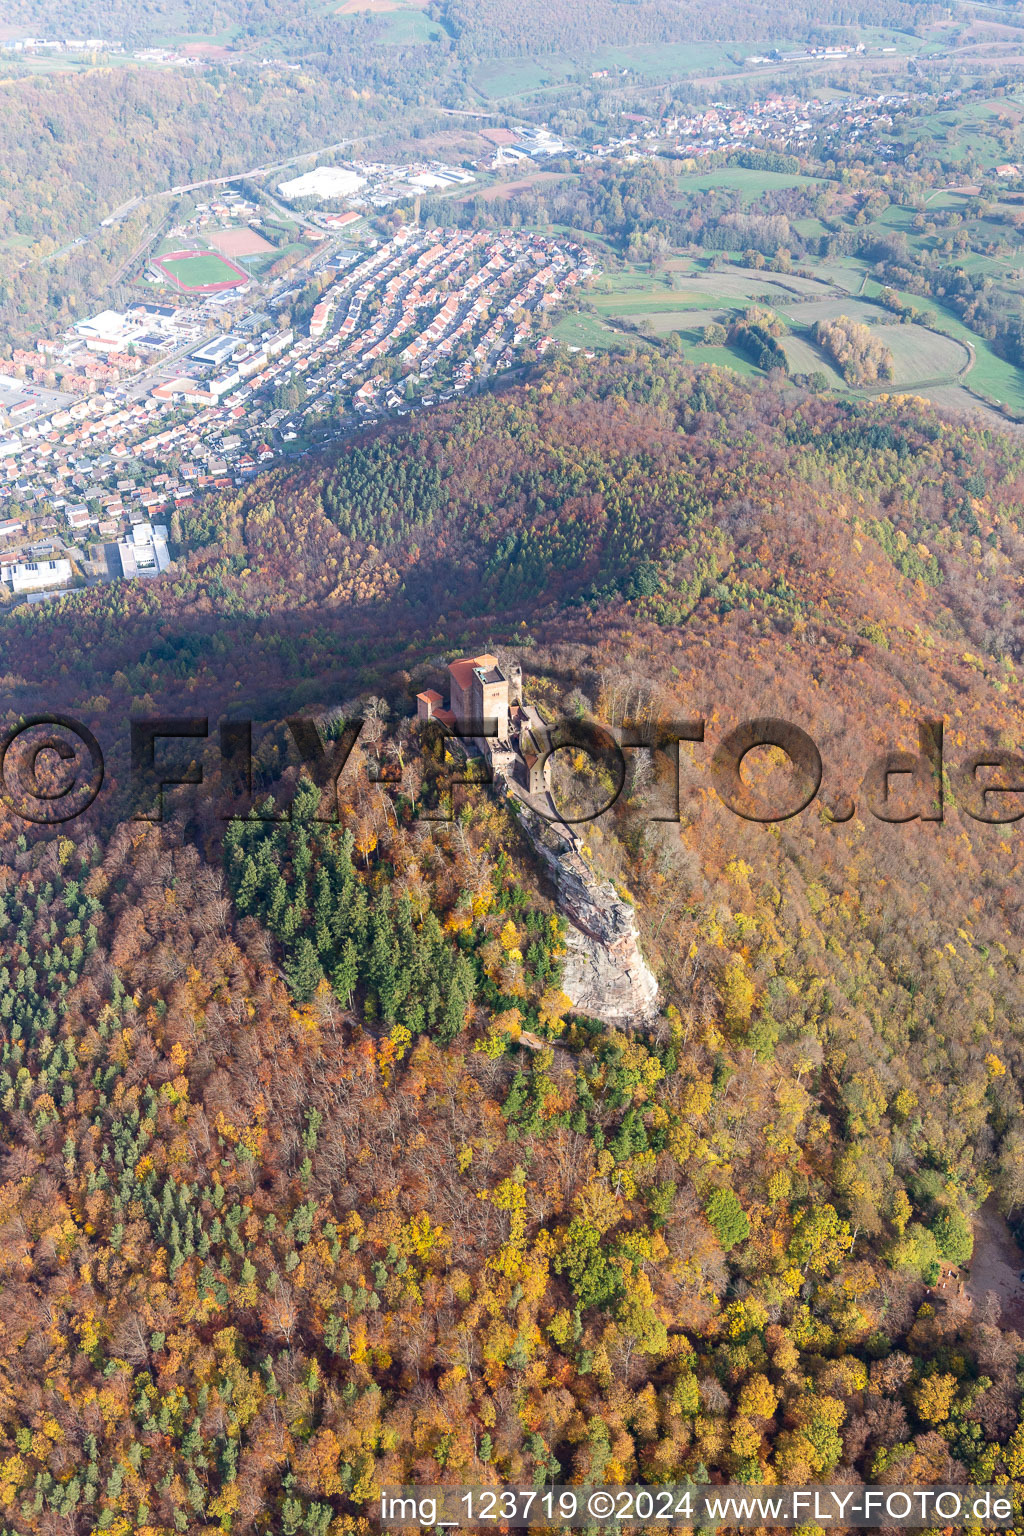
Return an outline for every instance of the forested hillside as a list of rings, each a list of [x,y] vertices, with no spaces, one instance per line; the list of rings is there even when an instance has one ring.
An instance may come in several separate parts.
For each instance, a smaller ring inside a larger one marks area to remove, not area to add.
[[[533,0],[512,9],[496,0],[442,0],[441,13],[463,48],[474,47],[480,54],[528,54],[534,48],[544,51],[579,48],[590,49],[596,44],[635,44],[705,40],[761,40],[778,36],[826,35],[830,29],[854,26],[911,26],[938,15],[938,7],[915,0],[870,0],[866,4],[788,5],[783,11],[764,4],[738,6],[729,0],[717,5],[699,5],[690,0],[587,0],[563,11]]]
[[[150,193],[167,194],[173,186],[245,172],[256,165],[339,141],[346,133],[375,134],[384,110],[369,96],[356,112],[350,98],[338,99],[332,85],[311,80],[309,91],[296,93],[293,73],[234,71],[221,77],[113,68],[64,78],[14,80],[0,84],[5,111],[0,116],[0,324],[6,335],[22,336],[27,326],[47,334],[89,314],[99,293],[109,294],[132,250],[172,221],[183,205],[175,200],[149,201]],[[143,194],[140,207],[58,262],[45,260],[80,235],[96,232],[99,223]],[[126,290],[117,287],[111,297],[123,300]]]
[[[461,43],[481,45],[487,55],[515,52],[528,57],[532,51],[610,43],[689,41],[695,37],[733,39],[805,32],[809,28],[885,25],[905,26],[937,16],[940,7],[920,0],[871,0],[854,6],[842,4],[789,7],[784,16],[765,7],[740,6],[730,0],[715,7],[697,7],[689,0],[587,0],[563,17],[555,8],[529,4],[513,11],[490,0],[434,0],[435,9]],[[9,25],[35,28],[45,35],[91,36],[145,43],[171,34],[236,35],[242,40],[308,31],[318,23],[314,8],[297,0],[271,6],[267,0],[143,0],[142,5],[83,3],[67,5],[62,13],[60,0],[11,0],[5,18]]]
[[[0,180],[0,229],[60,242],[69,230],[91,229],[100,218],[145,188],[164,191],[202,176],[223,176],[246,170],[289,145],[294,154],[327,141],[342,120],[337,108],[318,114],[278,82],[234,76],[214,82],[204,77],[112,69],[91,74],[87,85],[81,81],[34,80],[4,87],[10,110],[4,114]],[[251,131],[242,142],[235,130],[243,118],[251,123]],[[194,132],[197,120],[204,124],[207,136],[200,142]],[[364,129],[372,125],[372,117],[362,118]]]
[[[75,37],[133,41],[141,37],[147,40],[178,27],[197,34],[216,32],[238,20],[242,6],[217,0],[178,0],[169,4],[164,0],[143,0],[143,4],[112,3],[98,4],[80,0],[62,7],[58,0],[11,0],[6,19],[11,26],[32,27],[44,36],[68,34]]]
[[[243,47],[256,41],[308,42],[326,29],[341,37],[351,28],[351,22],[333,20],[336,12],[298,0],[168,0],[142,0],[141,5],[122,0],[13,0],[5,12],[5,22],[15,28],[32,28],[38,35],[102,40],[133,45],[161,44],[172,38],[216,39]]]
[[[441,409],[197,507],[176,526],[177,567],[159,580],[86,591],[0,616],[8,712],[66,709],[94,728],[108,757],[108,784],[87,817],[49,834],[5,816],[0,889],[0,1285],[0,1512],[11,1531],[353,1532],[373,1528],[373,1491],[381,1482],[832,1478],[909,1483],[1024,1478],[1018,1338],[996,1299],[925,1289],[972,1255],[972,1217],[983,1202],[1014,1219],[1024,1198],[1021,833],[967,817],[956,769],[973,750],[1020,744],[1023,451],[1015,440],[948,423],[915,402],[838,405],[641,355],[555,367],[532,384]],[[662,1016],[640,1037],[573,1016],[559,987],[565,930],[509,804],[466,789],[456,821],[438,821],[437,767],[410,725],[417,689],[443,685],[443,662],[486,644],[513,650],[538,708],[633,725],[651,741],[670,720],[704,717],[707,744],[681,749],[679,825],[669,821],[668,754],[632,753],[624,796],[587,831],[588,859],[634,903],[645,951],[662,984]],[[255,717],[257,816],[230,824],[211,795],[175,790],[163,826],[127,821],[127,714]],[[711,792],[710,754],[739,719],[778,714],[811,732],[826,764],[821,798],[799,817],[768,827],[735,817]],[[918,718],[945,718],[948,781],[942,821],[882,822],[861,803],[866,765],[886,747],[915,748]],[[272,724],[297,710],[371,722],[343,773],[334,825]]]

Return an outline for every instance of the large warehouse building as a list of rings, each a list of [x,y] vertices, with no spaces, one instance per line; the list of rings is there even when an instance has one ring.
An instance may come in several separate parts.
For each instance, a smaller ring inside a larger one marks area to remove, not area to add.
[[[366,184],[365,178],[354,171],[336,167],[321,167],[291,180],[280,183],[277,188],[279,193],[290,200],[306,198],[332,199],[352,195]]]

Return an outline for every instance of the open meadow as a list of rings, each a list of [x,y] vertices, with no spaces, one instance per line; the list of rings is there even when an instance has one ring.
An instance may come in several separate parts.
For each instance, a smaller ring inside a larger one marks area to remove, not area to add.
[[[597,349],[609,349],[615,336],[639,335],[655,342],[677,332],[686,356],[699,363],[714,362],[743,374],[758,373],[756,366],[732,346],[703,342],[703,330],[714,322],[728,327],[752,305],[770,306],[786,329],[780,340],[792,374],[821,374],[831,388],[856,394],[903,388],[920,390],[948,408],[977,412],[980,416],[1003,420],[995,406],[1024,411],[1024,383],[1017,369],[994,353],[988,344],[933,301],[903,295],[907,302],[933,316],[933,324],[903,324],[877,302],[881,287],[867,279],[864,264],[849,260],[822,265],[816,278],[723,264],[713,266],[678,255],[654,269],[634,266],[602,276],[586,296],[594,312],[565,318],[554,332],[559,339]],[[815,323],[842,315],[866,326],[893,355],[893,379],[866,389],[850,386],[814,338]]]

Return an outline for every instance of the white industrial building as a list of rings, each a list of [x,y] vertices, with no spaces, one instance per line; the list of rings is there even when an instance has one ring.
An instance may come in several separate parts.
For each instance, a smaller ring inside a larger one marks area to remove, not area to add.
[[[314,197],[323,200],[351,196],[366,184],[365,178],[354,171],[337,167],[321,167],[298,177],[278,184],[277,191],[290,200]]]
[[[138,321],[118,312],[107,310],[94,317],[78,322],[73,329],[84,340],[89,350],[100,352],[123,351],[143,334],[145,327]]]
[[[166,570],[170,563],[166,527],[145,522],[135,525],[130,531],[127,538],[118,542],[118,549],[123,575],[127,578],[142,576],[155,576]]]
[[[4,568],[4,578],[16,595],[55,589],[66,586],[72,579],[72,566],[68,558],[17,562]]]

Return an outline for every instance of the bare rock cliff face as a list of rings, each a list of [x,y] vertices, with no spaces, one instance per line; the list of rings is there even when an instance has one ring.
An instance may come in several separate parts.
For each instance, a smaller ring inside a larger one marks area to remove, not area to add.
[[[619,897],[610,881],[598,882],[579,852],[581,840],[570,827],[545,820],[527,804],[519,793],[520,821],[555,889],[558,909],[568,919],[567,950],[562,988],[578,1011],[617,1027],[638,1026],[650,1021],[658,1012],[658,983],[641,952],[633,909]]]

